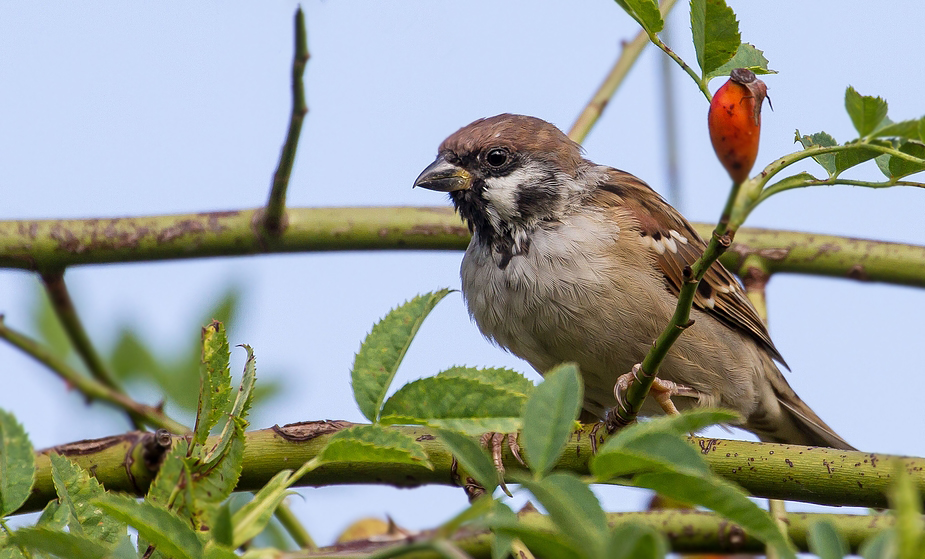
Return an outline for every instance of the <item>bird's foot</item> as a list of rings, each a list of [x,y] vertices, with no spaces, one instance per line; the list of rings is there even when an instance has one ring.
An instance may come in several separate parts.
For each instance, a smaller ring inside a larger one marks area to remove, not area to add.
[[[505,469],[502,458],[503,452],[503,445],[506,440],[509,449],[516,460],[526,468],[526,464],[521,456],[517,433],[507,433],[509,434],[489,432],[482,435],[480,439],[480,444],[489,450],[499,478],[499,484],[506,495],[512,496],[504,481],[504,477]]]
[[[676,416],[679,412],[671,399],[672,396],[679,396],[698,397],[698,392],[690,387],[655,377],[650,388],[650,395],[655,399],[666,414]],[[605,421],[610,432],[623,426],[615,411],[619,407],[625,412],[629,412],[625,400],[625,394],[632,383],[640,380],[638,376],[641,370],[641,364],[635,364],[631,372],[618,377],[614,387],[614,393],[617,403],[616,409],[608,411]]]

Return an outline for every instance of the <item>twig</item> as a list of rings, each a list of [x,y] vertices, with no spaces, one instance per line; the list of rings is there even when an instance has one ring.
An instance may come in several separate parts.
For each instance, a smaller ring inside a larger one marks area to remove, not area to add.
[[[286,531],[293,539],[300,549],[315,551],[318,547],[307,530],[294,513],[286,502],[282,502],[274,511],[274,515]]]
[[[286,227],[283,217],[285,206],[286,193],[296,153],[303,121],[308,111],[305,99],[303,76],[306,65],[310,57],[307,46],[303,12],[299,6],[295,16],[295,51],[292,68],[292,109],[287,135],[273,179],[272,187],[263,220],[263,227],[271,236],[279,236]]]
[[[64,280],[64,270],[59,270],[42,272],[41,276],[53,308],[62,326],[78,354],[85,364],[92,377],[114,391],[125,394],[124,390],[116,383],[115,379],[93,345],[78,315]],[[135,428],[140,429],[144,423],[140,417],[129,409],[129,418]]]
[[[43,364],[90,400],[96,399],[137,415],[144,423],[155,427],[167,429],[173,433],[182,434],[189,432],[188,428],[165,415],[162,410],[135,401],[123,393],[119,392],[97,380],[81,374],[72,368],[64,361],[30,338],[9,328],[0,317],[0,338],[4,339],[37,361]]]
[[[578,143],[582,143],[599,118],[643,50],[648,43],[648,38],[645,31],[640,31],[630,43],[625,43],[617,59],[608,75],[578,117],[568,133],[569,138]],[[664,0],[659,7],[663,18],[669,13],[676,0]]]

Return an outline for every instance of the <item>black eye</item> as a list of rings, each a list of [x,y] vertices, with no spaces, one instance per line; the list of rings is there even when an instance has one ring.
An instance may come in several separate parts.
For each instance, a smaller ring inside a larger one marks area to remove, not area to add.
[[[490,167],[499,168],[506,164],[510,157],[507,149],[501,148],[494,148],[486,153],[484,160]]]

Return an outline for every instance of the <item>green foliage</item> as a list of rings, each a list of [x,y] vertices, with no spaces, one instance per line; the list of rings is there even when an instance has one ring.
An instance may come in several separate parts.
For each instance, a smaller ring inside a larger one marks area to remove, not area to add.
[[[845,107],[860,137],[868,136],[878,127],[887,115],[888,103],[880,97],[864,96],[860,95],[853,87],[849,86],[846,90],[845,97]]]
[[[691,0],[691,25],[695,50],[698,63],[701,69],[701,75],[704,79],[732,59],[739,51],[741,40],[738,24],[735,14],[731,8],[727,6],[725,0]]]
[[[93,504],[93,500],[104,495],[105,491],[98,481],[81,468],[65,457],[54,453],[50,455],[52,467],[52,476],[60,505],[69,512],[67,525],[71,533],[84,535],[95,540],[114,544],[126,534],[126,526],[103,513],[98,507]]]
[[[532,471],[540,478],[550,472],[561,455],[580,410],[583,398],[583,388],[577,365],[571,363],[561,365],[546,374],[544,380],[533,392],[524,409],[524,425],[521,438],[525,452],[525,458]]]
[[[654,0],[616,0],[617,4],[619,5],[649,33],[654,34],[660,32],[664,26],[664,22],[659,9],[658,3]]]
[[[849,551],[847,545],[844,540],[831,523],[822,521],[811,524],[808,536],[810,550],[821,559],[842,559]]]
[[[199,403],[193,438],[193,444],[204,444],[212,429],[229,411],[231,392],[231,378],[229,368],[229,348],[223,324],[214,321],[202,330],[202,345],[200,367]]]
[[[748,43],[741,43],[732,58],[725,63],[711,71],[705,73],[703,79],[708,81],[716,77],[727,76],[735,69],[740,68],[745,68],[758,75],[775,74],[777,72],[768,68],[769,61],[765,58],[763,51]]]
[[[374,422],[378,420],[383,402],[396,372],[412,340],[426,317],[436,304],[449,293],[450,289],[444,289],[416,297],[393,310],[373,327],[357,354],[351,374],[354,396],[361,411],[367,419]]]
[[[359,425],[340,431],[331,437],[329,442],[319,455],[318,459],[319,463],[336,462],[373,462],[418,464],[428,468],[433,468],[421,445],[412,438],[379,425],[373,425]]]
[[[35,462],[32,445],[23,428],[10,413],[0,409],[0,518],[9,514],[19,509],[28,497],[34,481],[35,471]]]

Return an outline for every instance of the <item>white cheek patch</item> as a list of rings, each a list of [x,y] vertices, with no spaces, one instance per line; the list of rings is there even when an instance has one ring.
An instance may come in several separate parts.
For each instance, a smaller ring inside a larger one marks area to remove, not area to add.
[[[540,179],[543,175],[527,165],[501,177],[490,177],[485,180],[486,187],[483,196],[502,220],[508,221],[520,217],[517,201],[518,194],[529,184]]]

